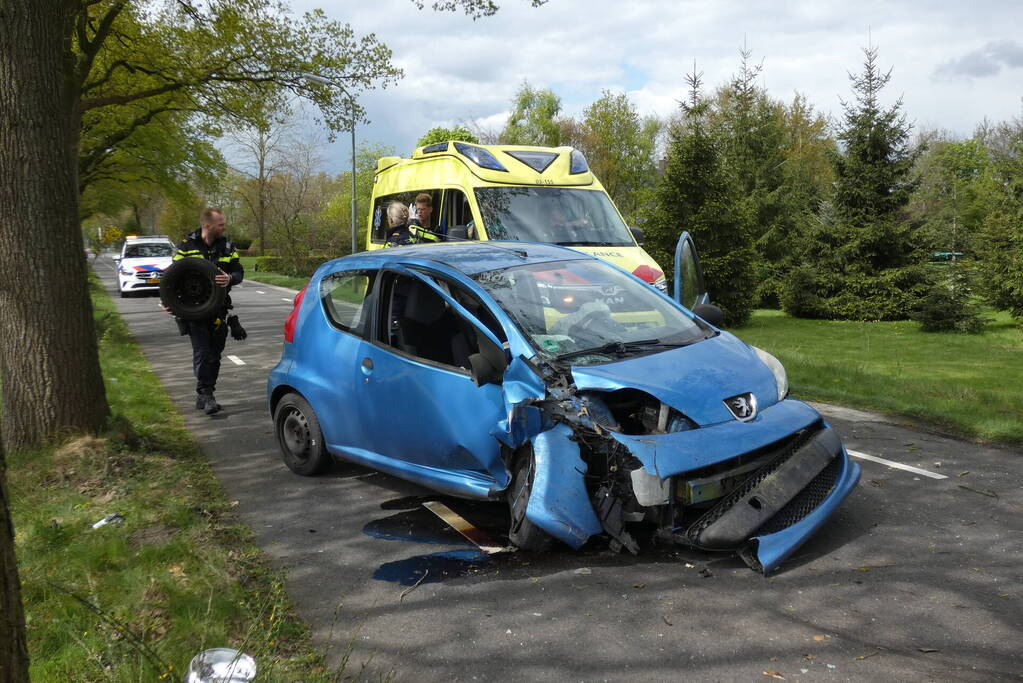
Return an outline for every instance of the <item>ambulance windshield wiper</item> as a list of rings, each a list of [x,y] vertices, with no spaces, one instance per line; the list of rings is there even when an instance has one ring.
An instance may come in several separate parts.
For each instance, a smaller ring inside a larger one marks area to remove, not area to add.
[[[637,352],[649,350],[656,348],[673,348],[686,345],[682,343],[663,342],[659,338],[643,340],[622,342],[612,342],[596,347],[574,351],[558,355],[553,358],[554,361],[563,361],[591,354],[613,354],[622,356]]]

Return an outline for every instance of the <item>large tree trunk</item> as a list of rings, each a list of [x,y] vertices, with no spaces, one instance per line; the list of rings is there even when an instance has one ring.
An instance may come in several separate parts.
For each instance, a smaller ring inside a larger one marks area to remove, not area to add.
[[[99,365],[91,303],[86,278],[87,266],[78,215],[77,150],[80,117],[74,59],[71,48],[72,22],[79,3],[73,0],[4,0],[0,10],[0,337],[0,375],[2,379],[3,433],[8,449],[30,447],[67,432],[94,431],[103,426],[109,411]]]
[[[0,683],[22,683],[28,681],[28,658],[24,617],[20,594],[20,586],[14,546],[13,529],[10,518],[5,479],[5,469],[3,448],[0,444]]]

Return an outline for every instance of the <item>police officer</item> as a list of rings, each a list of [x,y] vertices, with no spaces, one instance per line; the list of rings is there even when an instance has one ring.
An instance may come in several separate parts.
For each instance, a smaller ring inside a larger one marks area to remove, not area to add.
[[[222,409],[213,395],[221,364],[221,355],[225,347],[229,326],[234,339],[245,339],[246,333],[238,322],[237,316],[228,316],[228,310],[232,307],[229,293],[223,308],[212,319],[199,321],[179,321],[184,335],[186,326],[193,350],[193,369],[196,380],[196,407],[210,416]],[[220,269],[213,279],[217,286],[227,288],[228,293],[233,285],[242,283],[244,270],[235,247],[225,236],[225,220],[222,210],[215,208],[204,208],[200,216],[200,229],[192,232],[181,241],[173,258],[175,261],[185,258],[203,258],[214,263]]]

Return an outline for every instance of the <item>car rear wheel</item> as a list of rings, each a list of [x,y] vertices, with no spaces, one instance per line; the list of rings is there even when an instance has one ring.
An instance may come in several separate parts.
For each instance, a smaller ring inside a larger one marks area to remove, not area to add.
[[[508,491],[508,499],[511,515],[511,523],[509,531],[509,540],[520,549],[532,552],[542,552],[548,550],[553,543],[553,539],[549,534],[526,517],[526,511],[533,484],[535,469],[535,461],[532,448],[527,446],[514,460],[512,481]]]
[[[324,446],[320,426],[314,412],[306,400],[297,394],[289,393],[280,400],[274,413],[275,436],[284,462],[291,471],[302,476],[312,476],[324,470],[329,464],[331,459]]]

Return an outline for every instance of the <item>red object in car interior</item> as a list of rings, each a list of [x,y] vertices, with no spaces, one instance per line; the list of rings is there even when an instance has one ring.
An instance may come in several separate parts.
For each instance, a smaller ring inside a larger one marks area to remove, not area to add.
[[[308,282],[295,298],[293,304],[293,308],[284,324],[284,338],[286,343],[292,343],[294,339],[295,328],[302,300],[308,286]]]
[[[649,283],[653,284],[663,276],[663,272],[648,265],[644,264],[637,267],[632,274]]]

